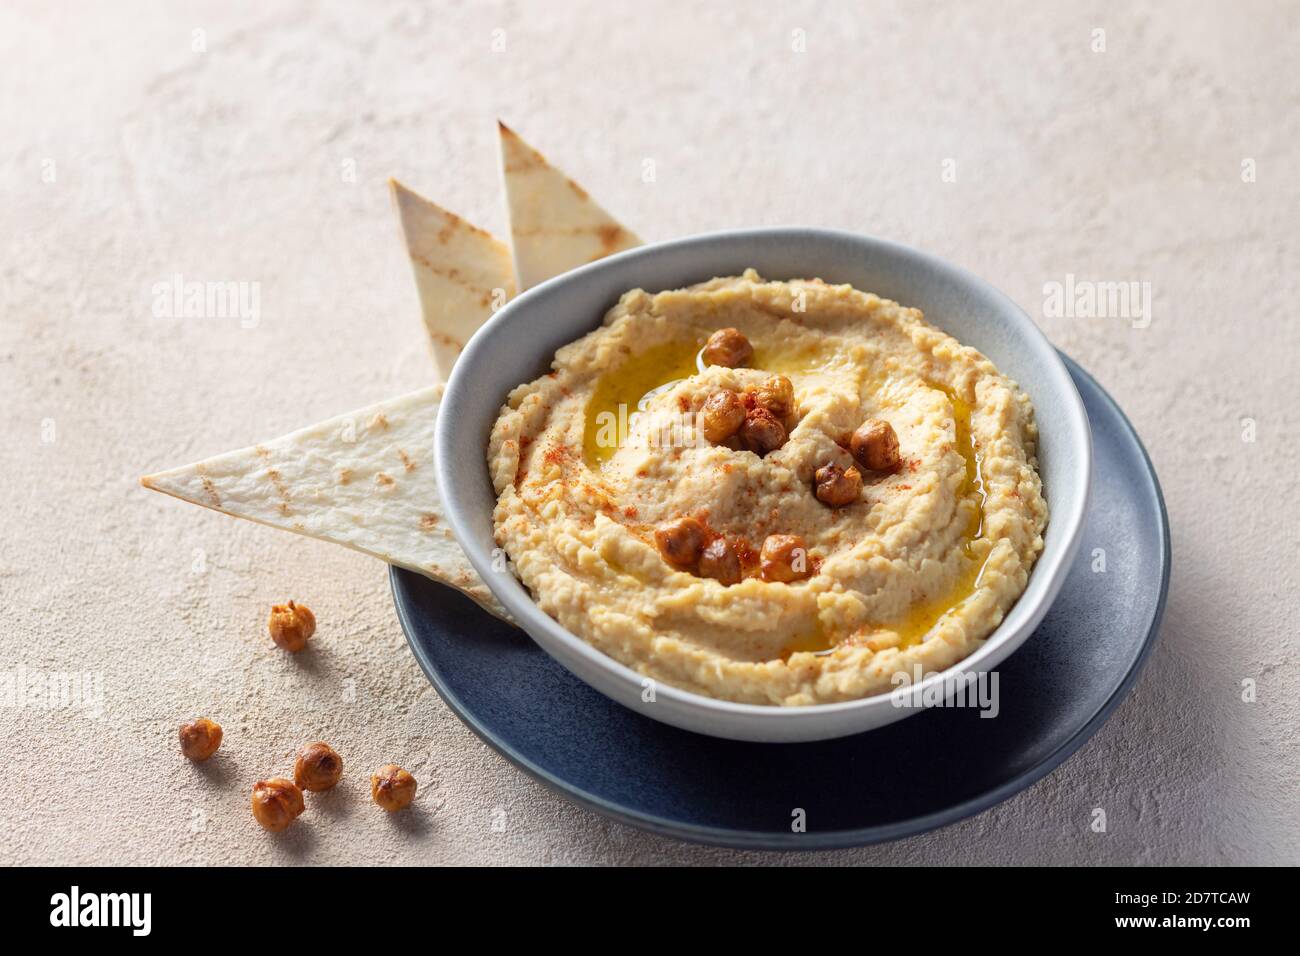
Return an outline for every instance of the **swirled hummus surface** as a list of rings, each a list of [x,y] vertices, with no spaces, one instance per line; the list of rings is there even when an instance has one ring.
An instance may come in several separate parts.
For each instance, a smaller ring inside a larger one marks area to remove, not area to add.
[[[543,610],[594,647],[650,678],[717,698],[770,705],[802,705],[853,699],[894,689],[895,674],[937,671],[958,662],[981,645],[1021,594],[1041,547],[1047,512],[1035,459],[1036,432],[1030,399],[983,355],[927,323],[920,312],[850,287],[813,280],[770,282],[751,271],[678,290],[625,293],[597,330],[557,351],[550,373],[511,392],[491,433],[487,460],[498,498],[494,518],[496,540]],[[772,448],[738,435],[714,441],[706,437],[706,401],[729,391],[751,417],[775,375],[789,379],[795,397]],[[854,431],[872,421],[896,436],[896,465],[872,471],[855,452]],[[721,329],[733,330],[753,348],[736,367],[709,363],[706,342]],[[768,572],[768,538],[798,543],[798,578]],[[820,491],[822,480],[850,471],[838,500]],[[685,518],[691,533],[668,540],[687,556],[668,549],[656,530],[681,527]],[[707,545],[726,560],[711,564],[698,556]]]

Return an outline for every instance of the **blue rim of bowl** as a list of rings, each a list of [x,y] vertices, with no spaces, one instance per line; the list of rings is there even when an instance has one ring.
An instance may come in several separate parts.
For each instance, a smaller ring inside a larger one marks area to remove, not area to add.
[[[1064,395],[1074,398],[1072,412],[1082,419],[1085,448],[1079,457],[1085,478],[1079,510],[1067,516],[1053,515],[1055,525],[1067,520],[1067,543],[1055,556],[1040,555],[1034,577],[1050,576],[1047,592],[1018,625],[1024,633],[1017,647],[1034,632],[1056,598],[1078,551],[1091,496],[1092,442],[1088,416],[1060,353],[1013,299],[971,271],[934,254],[895,241],[841,230],[812,227],[775,226],[710,232],[626,250],[568,271],[520,294],[492,317],[467,343],[462,356],[484,346],[483,331],[506,320],[508,311],[552,286],[609,266],[611,262],[639,257],[667,245],[707,244],[719,239],[788,232],[815,232],[834,239],[861,241],[919,259],[937,269],[949,271],[1003,301],[1013,315],[1023,321],[1023,332],[1040,341],[1057,363],[1064,378]],[[550,638],[568,646],[579,655],[639,691],[642,677],[625,665],[607,657],[536,608],[532,597],[515,577],[507,575],[501,594],[489,583],[498,600],[520,618],[536,612],[536,625],[546,630]],[[777,709],[722,700],[663,684],[658,693],[688,707],[726,711],[762,720],[809,720],[829,712],[852,710],[889,694],[855,700]],[[964,661],[967,666],[979,666],[997,653],[1006,641],[998,640],[1024,605],[1021,599],[985,643]],[[462,518],[452,509],[448,509],[448,523],[474,569],[491,583],[487,561],[474,554],[474,541],[466,548]],[[443,397],[441,419],[454,407],[454,387],[468,365],[458,361]],[[926,676],[916,688],[919,693],[941,683],[952,667]],[[440,488],[454,486],[440,461],[436,463]],[[435,434],[435,448],[442,444],[440,426]]]
[[[757,831],[737,831],[678,823],[659,816],[629,810],[582,790],[539,766],[491,732],[469,713],[460,699],[443,683],[424,649],[413,636],[415,629],[397,592],[397,568],[390,566],[390,586],[402,631],[423,672],[450,709],[479,738],[536,781],[573,802],[606,817],[655,834],[702,844],[736,849],[806,851],[849,848],[900,839],[943,827],[983,812],[1036,783],[1059,767],[1099,730],[1134,685],[1148,658],[1165,613],[1171,570],[1171,542],[1168,516],[1160,482],[1148,453],[1126,413],[1094,377],[1065,354],[1059,353],[1064,364],[1092,384],[1126,427],[1147,468],[1158,505],[1161,530],[1161,584],[1156,609],[1136,660],[1109,698],[1079,730],[1035,766],[997,787],[945,810],[892,824],[858,829],[782,835]]]

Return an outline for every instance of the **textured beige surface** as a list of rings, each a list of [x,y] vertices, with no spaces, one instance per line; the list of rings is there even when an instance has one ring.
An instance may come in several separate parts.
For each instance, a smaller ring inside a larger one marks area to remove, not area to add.
[[[1296,661],[1300,351],[1295,321],[1300,103],[1294,71],[1300,23],[1294,3],[1164,4],[1144,13],[1113,5],[870,5],[789,4],[716,10],[685,2],[607,11],[604,4],[485,5],[434,12],[414,5],[204,4],[54,6],[27,2],[0,6],[0,610],[0,673],[102,674],[101,720],[73,708],[6,707],[0,717],[0,862],[877,862],[1295,862],[1300,859],[1300,683]],[[859,851],[804,857],[734,854],[652,838],[572,807],[516,773],[461,726],[430,689],[402,641],[381,565],[361,555],[191,507],[140,489],[137,475],[247,444],[427,384],[431,368],[411,276],[386,193],[389,175],[502,236],[495,117],[516,124],[646,241],[729,226],[805,222],[895,237],[957,260],[1004,289],[1113,392],[1144,436],[1164,483],[1173,525],[1175,569],[1164,634],[1137,688],[1104,729],[1059,771],[991,812],[928,836]],[[309,738],[329,739],[347,760],[349,786],[316,803],[284,839],[267,839],[246,810],[252,780],[290,769],[292,749]],[[1069,275],[1152,283],[1150,327],[1119,318],[1043,318],[1043,285]],[[153,287],[175,277],[260,283],[261,320],[153,318]],[[367,767],[401,761],[422,781],[417,812],[391,820],[370,807],[360,780]],[[267,606],[291,596],[311,604],[321,623],[312,650],[290,659],[264,637]],[[221,720],[227,741],[213,766],[195,770],[175,754],[175,724],[199,712]],[[1107,810],[1107,833],[1089,831],[1093,807]],[[1095,28],[1106,29],[1106,52],[1091,50]],[[1242,701],[1244,679],[1256,681],[1257,701]]]

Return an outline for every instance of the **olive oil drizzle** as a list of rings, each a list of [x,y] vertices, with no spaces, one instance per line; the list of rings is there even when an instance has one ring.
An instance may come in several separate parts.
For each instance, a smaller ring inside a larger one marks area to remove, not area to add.
[[[914,604],[904,617],[887,625],[887,629],[896,632],[900,638],[900,648],[918,644],[946,615],[960,607],[978,589],[987,560],[980,561],[976,553],[975,542],[984,537],[984,517],[987,494],[982,467],[982,456],[973,437],[971,427],[972,410],[970,404],[950,387],[927,381],[928,386],[944,394],[952,407],[956,449],[965,461],[965,475],[961,490],[961,502],[974,501],[973,515],[963,535],[962,554],[965,565],[948,591],[935,598]]]
[[[700,371],[700,348],[696,343],[678,341],[654,346],[637,355],[630,356],[616,367],[604,373],[597,382],[586,408],[584,427],[584,456],[588,465],[598,470],[603,469],[614,455],[635,422],[635,416],[647,410],[651,401],[660,394]]]

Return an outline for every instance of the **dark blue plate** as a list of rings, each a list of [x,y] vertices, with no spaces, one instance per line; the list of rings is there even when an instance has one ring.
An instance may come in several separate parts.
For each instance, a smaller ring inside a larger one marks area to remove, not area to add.
[[[748,848],[816,849],[854,846],[921,833],[981,812],[1031,785],[1061,764],[1098,730],[1134,682],[1154,640],[1164,606],[1170,571],[1168,520],[1154,470],[1130,423],[1094,379],[1065,358],[1091,419],[1095,458],[1091,506],[1078,559],[1054,605],[1034,635],[998,668],[1000,714],[983,720],[976,709],[934,708],[872,732],[831,741],[793,744],[744,743],[706,737],[655,722],[613,702],[579,681],[537,647],[525,633],[488,615],[463,595],[411,572],[393,568],[390,581],[401,624],[420,665],[450,708],[480,737],[518,767],[580,805],[644,829],[697,842]],[[792,833],[792,815],[797,808],[806,812],[806,832]],[[1095,571],[1096,549],[1104,549],[1105,571]]]

